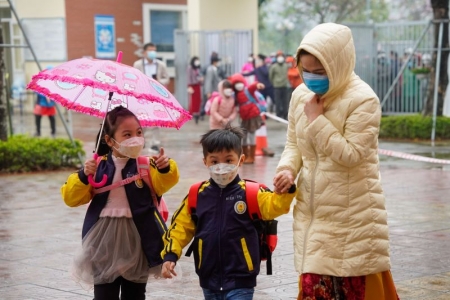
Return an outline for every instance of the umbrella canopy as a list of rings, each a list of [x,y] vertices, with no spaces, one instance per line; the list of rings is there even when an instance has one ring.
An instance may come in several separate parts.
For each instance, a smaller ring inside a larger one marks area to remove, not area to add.
[[[147,76],[137,69],[120,63],[120,52],[118,61],[101,60],[89,58],[81,58],[66,62],[50,69],[44,70],[33,76],[27,88],[44,95],[57,102],[68,109],[85,114],[103,118],[109,110],[121,105],[127,108],[136,115],[144,127],[154,126],[179,128],[192,117],[178,102],[175,98],[165,87],[155,80]]]

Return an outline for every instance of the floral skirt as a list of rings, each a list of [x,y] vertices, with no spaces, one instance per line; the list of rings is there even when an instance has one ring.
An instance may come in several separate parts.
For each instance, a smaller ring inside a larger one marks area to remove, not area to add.
[[[97,222],[84,237],[82,243],[82,247],[76,253],[71,269],[71,275],[74,280],[87,290],[91,289],[94,285],[110,283],[120,276],[132,282],[143,283],[160,276],[161,266],[149,268],[145,255],[142,249],[140,236],[132,219],[124,217],[120,218],[102,217]]]
[[[395,287],[392,276],[390,271],[385,271],[380,273],[363,276],[353,277],[338,277],[306,273],[300,276],[299,285],[299,292],[297,300],[384,300],[399,300]]]

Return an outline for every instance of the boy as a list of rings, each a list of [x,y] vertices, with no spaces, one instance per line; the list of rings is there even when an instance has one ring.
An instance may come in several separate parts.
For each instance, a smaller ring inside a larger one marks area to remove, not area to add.
[[[229,124],[223,129],[211,130],[203,135],[200,142],[203,148],[204,164],[209,170],[211,178],[199,187],[195,215],[196,223],[192,219],[187,196],[183,201],[179,208],[174,214],[170,228],[164,236],[165,247],[161,254],[164,260],[161,275],[166,278],[172,278],[176,273],[174,269],[176,262],[180,257],[183,249],[194,237],[193,250],[196,270],[206,300],[211,299],[253,299],[254,288],[260,267],[260,259],[258,234],[247,210],[247,202],[245,198],[245,181],[239,178],[238,170],[244,161],[245,157],[242,153],[242,146],[241,141],[244,135],[242,129],[236,127],[232,128]],[[291,202],[295,195],[296,186],[292,185],[287,194],[281,194],[274,193],[267,189],[259,188],[257,199],[262,219],[269,220],[289,212]]]

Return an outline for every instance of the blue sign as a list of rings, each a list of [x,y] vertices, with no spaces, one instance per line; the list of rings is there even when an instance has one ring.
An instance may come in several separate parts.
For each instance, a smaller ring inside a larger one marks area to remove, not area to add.
[[[102,15],[95,15],[95,32],[96,58],[115,58],[116,56],[115,29],[115,25],[114,16]]]

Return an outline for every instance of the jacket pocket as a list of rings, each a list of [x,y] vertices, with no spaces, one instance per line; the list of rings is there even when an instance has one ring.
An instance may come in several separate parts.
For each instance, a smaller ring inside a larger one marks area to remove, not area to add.
[[[247,245],[245,238],[241,238],[241,244],[244,256],[245,262],[246,260],[247,266],[249,271],[253,271],[254,269],[254,268],[251,256],[248,248]]]

